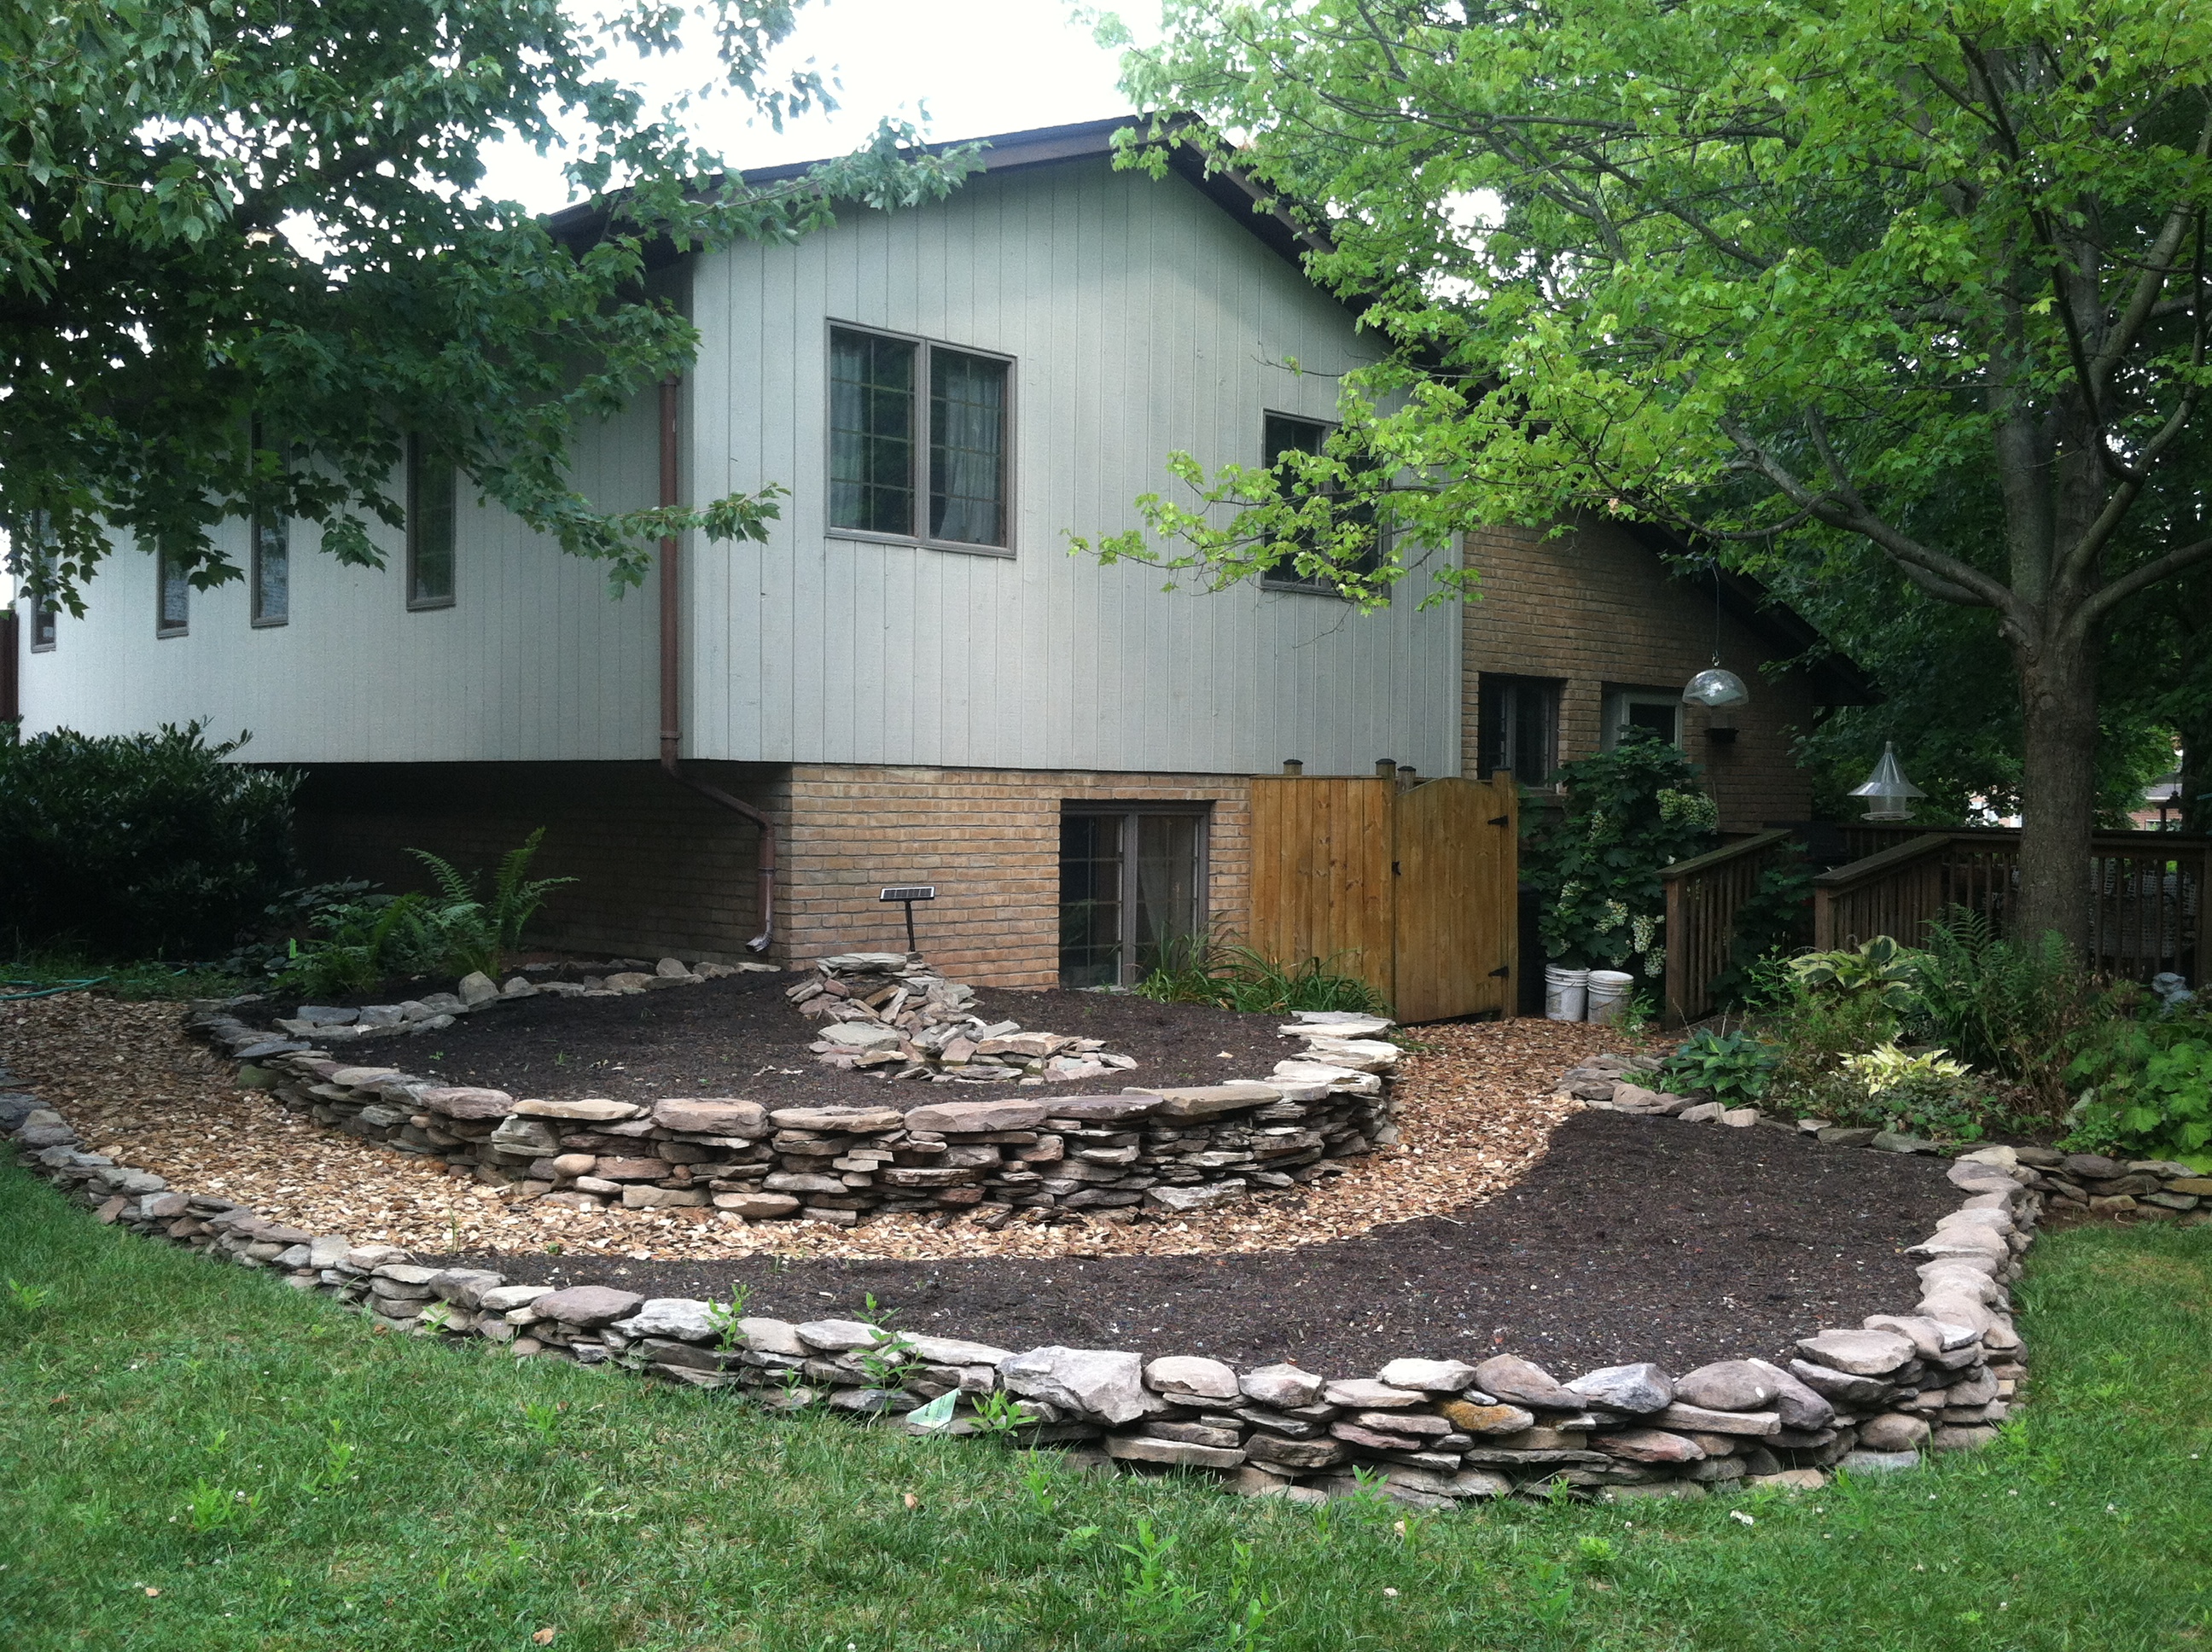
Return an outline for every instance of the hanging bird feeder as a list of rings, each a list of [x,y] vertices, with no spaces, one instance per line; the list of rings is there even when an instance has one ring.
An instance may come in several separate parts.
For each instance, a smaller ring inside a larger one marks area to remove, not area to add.
[[[1685,703],[1702,706],[1712,711],[1736,708],[1747,704],[1750,695],[1740,676],[1718,665],[1717,659],[1713,666],[1698,672],[1685,688],[1681,698]]]
[[[1884,752],[1867,781],[1852,790],[1849,795],[1867,799],[1869,806],[1863,818],[1875,822],[1903,822],[1911,817],[1913,803],[1925,798],[1926,793],[1907,779],[1894,753],[1893,743],[1886,742]]]
[[[1714,586],[1713,654],[1711,667],[1698,672],[1686,686],[1680,697],[1685,704],[1701,706],[1711,712],[1727,712],[1747,704],[1751,696],[1741,677],[1722,666],[1720,661],[1721,630],[1721,589],[1717,559],[1711,566]],[[1714,726],[1733,732],[1733,720],[1717,719]]]

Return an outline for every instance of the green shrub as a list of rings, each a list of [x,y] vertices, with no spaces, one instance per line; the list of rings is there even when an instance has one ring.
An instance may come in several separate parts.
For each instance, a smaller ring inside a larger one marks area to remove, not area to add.
[[[1887,935],[1880,935],[1858,948],[1805,953],[1790,960],[1787,968],[1795,984],[1812,993],[1846,999],[1871,999],[1894,1013],[1904,1015],[1917,1006],[1917,956]]]
[[[1661,1066],[1659,1076],[1664,1088],[1677,1094],[1709,1093],[1716,1099],[1735,1105],[1755,1102],[1766,1092],[1780,1060],[1779,1052],[1771,1044],[1741,1029],[1723,1035],[1702,1027],[1684,1041]]]
[[[570,878],[532,880],[526,875],[544,835],[542,827],[501,861],[489,900],[477,898],[475,882],[441,858],[419,849],[410,851],[428,865],[440,887],[436,896],[417,891],[397,896],[371,894],[323,906],[310,915],[311,939],[293,944],[276,984],[307,998],[362,994],[386,980],[428,973],[459,977],[477,971],[495,977],[551,890],[575,881]]]
[[[1540,820],[1534,810],[1522,817],[1531,827],[1522,847],[1523,878],[1548,891],[1539,921],[1547,957],[1571,967],[1634,968],[1655,981],[1663,973],[1664,891],[1661,875],[1666,865],[1711,847],[1717,820],[1716,806],[1698,787],[1697,771],[1678,749],[1639,730],[1629,730],[1615,750],[1561,767],[1564,805],[1557,818]]]
[[[1363,981],[1327,969],[1329,960],[1310,958],[1293,967],[1269,959],[1249,948],[1218,939],[1194,939],[1164,947],[1160,963],[1131,990],[1161,1002],[1207,1003],[1245,1012],[1285,1014],[1300,1011],[1338,1011],[1382,1015],[1389,1012],[1382,995]]]
[[[1838,1122],[1876,1127],[1943,1139],[1977,1139],[2003,1114],[1969,1066],[1951,1059],[1942,1048],[1908,1051],[1890,1042],[1865,1053],[1844,1057],[1840,1063],[1843,1081],[1826,1091],[1828,1114]]]
[[[133,735],[89,737],[64,730],[22,739],[14,726],[0,726],[0,931],[18,951],[68,946],[100,957],[211,957],[227,950],[293,876],[291,839],[294,775],[228,762],[248,739],[209,744],[197,722]]]
[[[1924,947],[1911,957],[1917,1019],[1932,1042],[1942,1043],[1969,1064],[2027,1089],[2040,1114],[2056,1121],[2071,1099],[2067,1069],[2110,1013],[2102,993],[2067,944],[2055,932],[2032,943],[1997,938],[1986,919],[1958,908],[1927,926]]]
[[[2198,1158],[2212,1141],[2212,1043],[2191,1039],[2150,1053],[2139,1067],[2114,1070],[2101,1084],[2087,1088],[2069,1114],[2070,1145],[2098,1151],[2120,1151],[2130,1156]]]

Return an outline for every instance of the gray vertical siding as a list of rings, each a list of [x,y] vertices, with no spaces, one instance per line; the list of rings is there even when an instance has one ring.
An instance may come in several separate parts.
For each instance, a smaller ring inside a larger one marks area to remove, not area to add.
[[[890,216],[860,210],[794,246],[743,246],[702,261],[692,282],[702,355],[685,389],[686,487],[694,499],[777,483],[791,490],[767,545],[692,544],[687,561],[686,753],[705,759],[1212,773],[1266,771],[1296,756],[1313,772],[1352,771],[1389,756],[1435,774],[1457,770],[1459,625],[1455,605],[1419,613],[1426,580],[1409,580],[1388,612],[1363,618],[1332,598],[1297,593],[1164,592],[1161,573],[1070,557],[1065,538],[1133,526],[1137,495],[1179,488],[1162,468],[1170,450],[1188,449],[1206,464],[1259,461],[1264,409],[1330,417],[1338,374],[1369,355],[1345,313],[1194,189],[1079,161],[972,180],[945,203]],[[343,569],[295,533],[291,625],[252,630],[243,584],[193,597],[190,635],[156,641],[151,556],[125,545],[94,583],[86,621],[63,620],[58,651],[24,659],[27,724],[112,732],[204,716],[220,731],[252,730],[257,759],[335,762],[642,758],[655,749],[654,588],[610,601],[600,570],[564,556],[503,513],[464,504],[456,606],[407,613],[398,535],[386,570]],[[1009,559],[848,540],[826,532],[827,325],[832,319],[912,333],[1015,357],[1017,553]],[[650,398],[583,445],[578,485],[606,506],[647,504],[655,495],[655,418]]]

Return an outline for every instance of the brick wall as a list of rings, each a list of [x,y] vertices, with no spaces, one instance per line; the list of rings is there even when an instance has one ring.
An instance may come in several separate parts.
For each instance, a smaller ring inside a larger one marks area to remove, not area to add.
[[[444,856],[465,871],[486,870],[540,825],[547,835],[532,869],[536,876],[572,876],[580,881],[551,895],[531,937],[552,948],[736,962],[757,927],[756,828],[669,780],[652,762],[336,764],[312,769],[299,797],[299,845],[311,878],[372,878],[392,890],[427,887],[428,871],[405,850],[421,847]],[[691,764],[696,774],[773,812],[784,807],[784,771],[769,766]]]
[[[1063,801],[1177,802],[1210,805],[1205,908],[1241,929],[1249,898],[1249,803],[1242,777],[896,767],[796,765],[790,773],[790,826],[785,840],[787,905],[784,945],[800,962],[845,950],[903,950],[902,909],[877,901],[879,888],[900,883],[934,884],[939,898],[916,909],[920,944],[933,963],[958,979],[1009,987],[1048,987],[1057,981],[1060,819]]]
[[[768,767],[695,762],[689,769],[767,811],[779,822],[778,926],[771,962],[805,963],[836,951],[904,949],[902,911],[876,898],[888,884],[935,884],[939,900],[917,910],[921,944],[933,963],[960,979],[1008,987],[1046,988],[1057,983],[1059,821],[1064,800],[1194,803],[1209,810],[1206,909],[1242,928],[1249,897],[1248,799],[1242,777],[830,765]],[[312,770],[300,797],[300,845],[313,878],[371,877],[393,890],[426,887],[426,871],[404,850],[423,847],[468,870],[489,866],[540,824],[548,829],[535,872],[580,879],[552,896],[533,936],[548,946],[621,954],[741,960],[744,940],[757,932],[755,828],[670,781],[652,763],[331,765]]]
[[[1466,560],[1480,573],[1480,599],[1464,605],[1462,772],[1479,772],[1479,682],[1484,671],[1562,679],[1559,757],[1570,762],[1599,750],[1604,694],[1609,687],[1674,692],[1712,660],[1715,612],[1711,586],[1672,577],[1653,553],[1620,530],[1599,523],[1549,539],[1536,529],[1490,528],[1467,535]],[[1723,616],[1721,663],[1741,676],[1751,691],[1750,704],[1732,713],[1738,731],[1734,744],[1714,744],[1705,733],[1712,715],[1700,708],[1685,708],[1685,750],[1705,769],[1726,829],[1753,829],[1769,821],[1802,820],[1811,814],[1811,781],[1790,755],[1792,732],[1811,726],[1816,702],[1802,672],[1766,676],[1759,669],[1773,653],[1772,646],[1741,622]]]

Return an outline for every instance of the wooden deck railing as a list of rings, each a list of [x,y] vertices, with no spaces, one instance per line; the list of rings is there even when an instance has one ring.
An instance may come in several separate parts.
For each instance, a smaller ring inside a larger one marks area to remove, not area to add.
[[[1999,933],[2007,932],[2020,891],[2019,831],[2002,829],[1938,830],[1905,837],[1891,827],[1888,845],[1814,879],[1814,945],[1821,950],[1857,945],[1881,933],[1917,944],[1927,921],[1954,907],[1984,916]],[[2094,834],[2087,872],[2093,890],[2091,954],[2095,968],[2117,977],[2145,980],[2165,970],[2199,980],[2203,897],[2212,867],[2212,840],[2155,831]]]
[[[1756,890],[1767,867],[1797,857],[1802,853],[1792,831],[1778,829],[1760,832],[1668,867],[1662,873],[1666,896],[1664,991],[1666,1019],[1676,1024],[1701,1018],[1712,1012],[1711,982],[1729,967],[1736,913]]]

